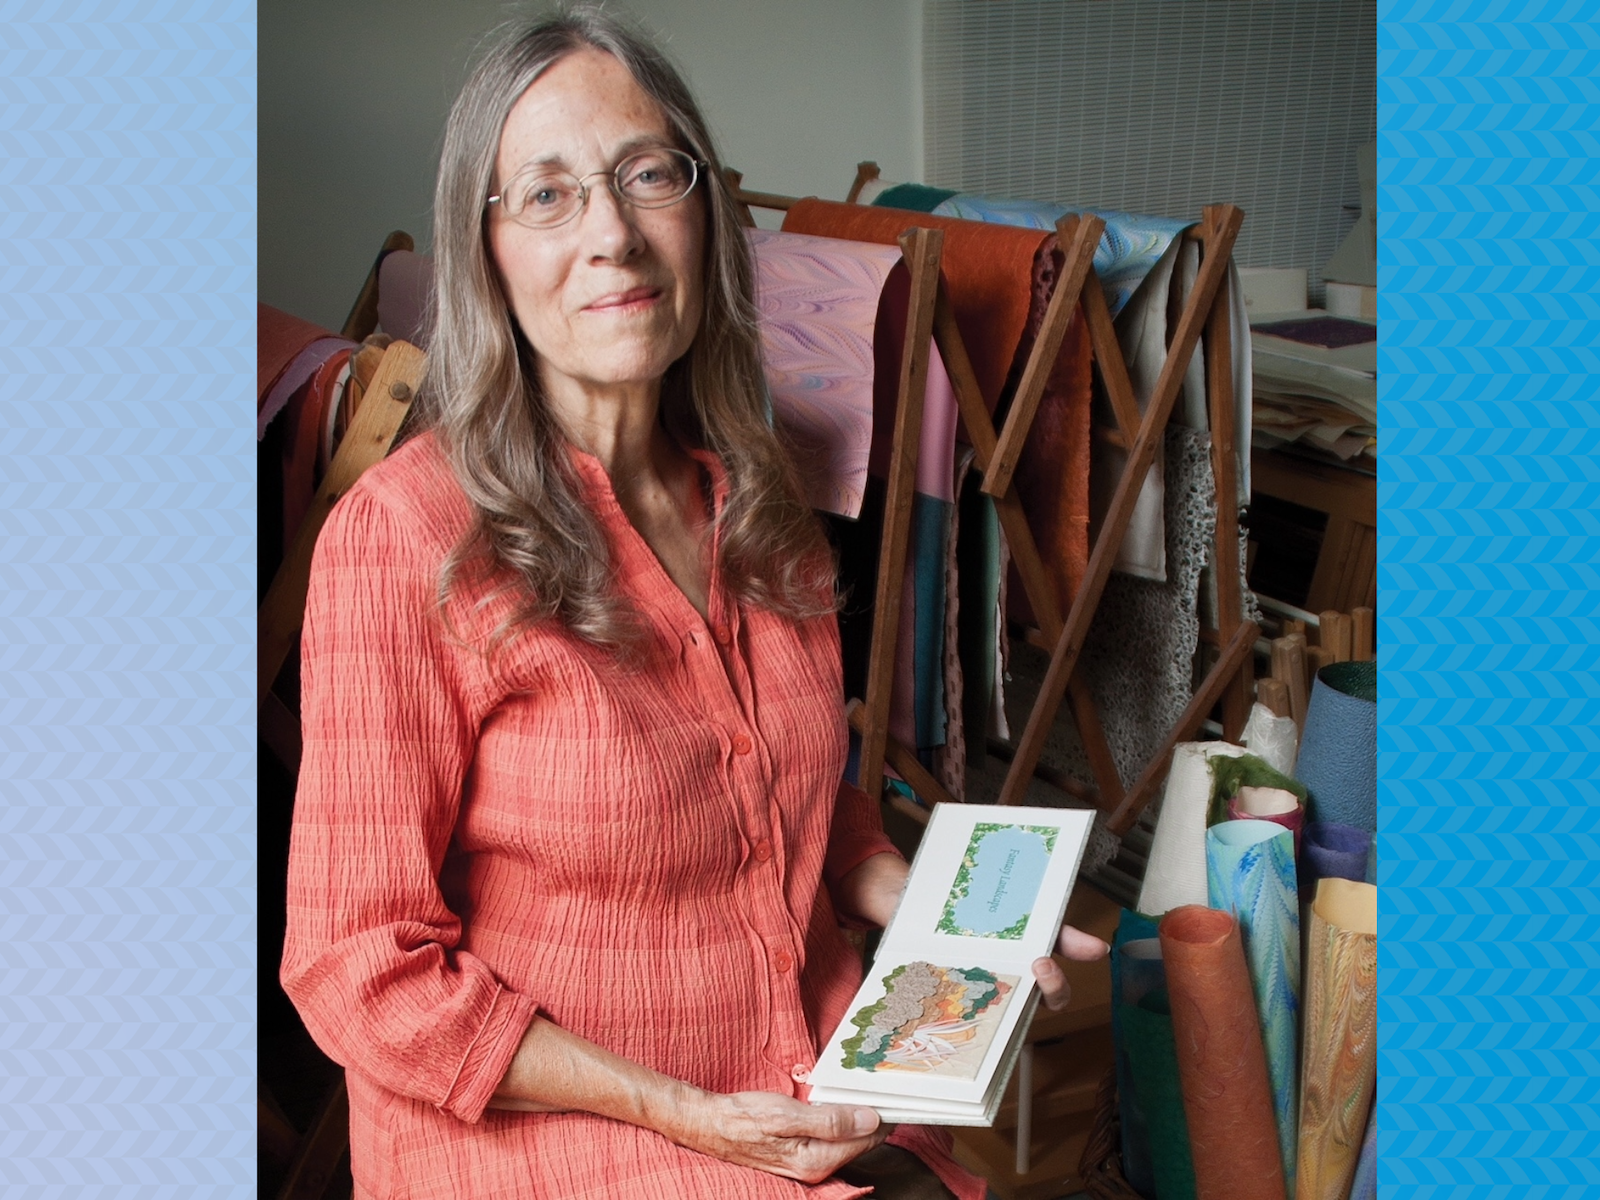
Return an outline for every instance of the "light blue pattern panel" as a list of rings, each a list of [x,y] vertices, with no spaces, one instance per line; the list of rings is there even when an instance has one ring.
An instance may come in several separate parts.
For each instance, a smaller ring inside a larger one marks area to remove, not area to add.
[[[1043,202],[992,198],[961,193],[944,200],[933,211],[937,215],[1053,231],[1058,220],[1068,213],[1092,213],[1105,221],[1105,226],[1092,261],[1113,318],[1117,315],[1169,246],[1193,221],[1130,213],[1100,208],[1078,208]]]
[[[1301,979],[1301,940],[1293,833],[1282,826],[1265,820],[1239,820],[1220,822],[1206,830],[1208,906],[1233,914],[1238,919],[1265,1049],[1289,1200],[1294,1200],[1298,1137],[1299,1018]]]
[[[1593,884],[1600,851],[1600,657],[1596,651],[1600,582],[1600,404],[1600,194],[1597,185],[1600,41],[1592,4],[1380,4],[1378,189],[1380,350],[1379,643],[1386,694],[1380,699],[1378,1193],[1384,1200],[1459,1197],[1541,1200],[1590,1194],[1600,1178],[1600,1006],[1600,893]]]
[[[254,537],[253,439],[249,430],[255,274],[255,12],[250,4],[0,3],[0,1195],[33,1198],[251,1196],[254,1187],[255,895],[252,726]]]

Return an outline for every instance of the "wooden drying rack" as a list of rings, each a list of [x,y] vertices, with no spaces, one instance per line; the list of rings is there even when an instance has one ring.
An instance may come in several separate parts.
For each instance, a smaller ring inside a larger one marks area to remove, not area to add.
[[[1091,623],[1197,345],[1204,343],[1212,460],[1218,502],[1213,563],[1231,567],[1239,557],[1239,524],[1227,264],[1245,214],[1233,205],[1214,205],[1183,236],[1201,246],[1201,267],[1182,309],[1150,401],[1141,414],[1106,301],[1091,263],[1105,223],[1093,214],[1063,216],[1055,228],[1065,261],[1004,421],[996,430],[956,322],[945,280],[939,274],[944,232],[917,226],[912,213],[899,242],[913,281],[898,395],[865,695],[850,702],[850,720],[862,739],[860,778],[864,786],[890,766],[931,804],[955,798],[888,729],[903,573],[908,539],[930,331],[943,357],[986,495],[992,499],[1037,623],[1025,636],[1052,655],[1048,669],[1012,758],[998,802],[1021,804],[1063,700],[1067,699],[1095,781],[1092,787],[1047,771],[1041,775],[1103,811],[1110,831],[1120,835],[1130,829],[1165,778],[1175,745],[1193,738],[1220,701],[1225,737],[1240,737],[1249,710],[1257,625],[1243,618],[1239,571],[1215,569],[1217,626],[1200,635],[1218,654],[1182,714],[1132,786],[1123,786],[1098,710],[1078,667]],[[1081,304],[1093,353],[1116,424],[1095,434],[1128,452],[1109,507],[1092,548],[1085,576],[1065,615],[1014,485],[1014,474],[1067,327]],[[747,225],[754,226],[751,207],[787,211],[798,198],[745,190],[739,172],[726,173]],[[924,823],[929,812],[889,790],[889,803]],[[853,200],[878,168],[863,162],[849,196]]]

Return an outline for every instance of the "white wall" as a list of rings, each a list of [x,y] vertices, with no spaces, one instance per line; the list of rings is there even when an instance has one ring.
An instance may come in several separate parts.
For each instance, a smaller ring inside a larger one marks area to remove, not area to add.
[[[265,0],[259,11],[259,296],[262,301],[334,329],[339,328],[385,234],[401,228],[428,245],[432,191],[443,122],[479,38],[514,9],[500,0]],[[726,162],[744,172],[747,186],[765,191],[843,199],[858,161],[875,158],[890,179],[921,178],[920,0],[628,0],[618,4],[657,31],[704,107]]]

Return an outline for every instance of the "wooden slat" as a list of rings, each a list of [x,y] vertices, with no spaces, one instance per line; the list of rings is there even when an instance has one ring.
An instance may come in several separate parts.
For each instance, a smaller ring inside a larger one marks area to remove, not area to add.
[[[1092,270],[1093,256],[1104,228],[1104,219],[1091,215],[1080,217],[1069,214],[1058,223],[1058,241],[1066,253],[1062,273],[1053,291],[1038,335],[1034,342],[999,437],[994,455],[983,475],[981,490],[989,496],[1003,496],[1009,489],[1066,331],[1088,279],[1098,289]]]
[[[1103,292],[1097,286],[1084,289],[1082,301],[1089,328],[1092,351],[1118,424],[1119,444],[1124,448],[1131,446],[1137,434],[1140,418],[1137,401]]]
[[[1127,794],[1122,803],[1107,819],[1109,831],[1120,837],[1133,826],[1170,768],[1173,751],[1177,744],[1194,738],[1208,714],[1238,670],[1241,663],[1251,652],[1260,628],[1252,621],[1244,621],[1183,712],[1156,755]]]
[[[862,733],[859,780],[869,793],[879,790],[885,756],[904,579],[931,340],[944,232],[916,227],[900,237],[900,246],[912,280],[903,347],[873,615],[873,625],[864,695],[869,721]]]
[[[874,161],[863,161],[858,164],[855,178],[848,192],[846,199],[846,203],[856,203],[863,188],[867,183],[880,177],[880,169]]]
[[[258,710],[267,696],[303,623],[311,561],[316,539],[336,500],[358,479],[364,469],[385,457],[406,415],[423,372],[425,358],[422,351],[406,342],[394,342],[388,348],[360,409],[342,441],[258,612]]]
[[[1125,791],[1096,706],[1081,671],[1076,671],[1069,682],[1068,699],[1084,752],[1098,789],[1098,806],[1108,812],[1118,806],[1124,797]]]
[[[1084,646],[1090,622],[1131,518],[1146,473],[1153,461],[1187,367],[1223,278],[1243,214],[1233,206],[1223,206],[1214,220],[1215,232],[1179,321],[1157,384],[1091,554],[1086,576],[1073,602],[1001,793],[1000,804],[1019,804]]]

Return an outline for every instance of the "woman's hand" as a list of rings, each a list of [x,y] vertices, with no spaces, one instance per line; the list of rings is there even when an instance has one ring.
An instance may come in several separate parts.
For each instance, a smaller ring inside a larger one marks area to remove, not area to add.
[[[811,1105],[777,1093],[753,1091],[722,1095],[706,1093],[682,1108],[682,1124],[662,1131],[679,1144],[719,1159],[808,1183],[819,1182],[853,1159],[883,1142],[891,1131],[870,1108],[845,1105]]]
[[[1071,988],[1059,963],[1052,957],[1041,957],[1032,964],[1033,974],[1039,985],[1044,1005],[1052,1011],[1061,1011],[1070,1002]],[[1105,957],[1110,951],[1109,945],[1101,939],[1065,924],[1058,935],[1056,953],[1071,961],[1092,962]]]

